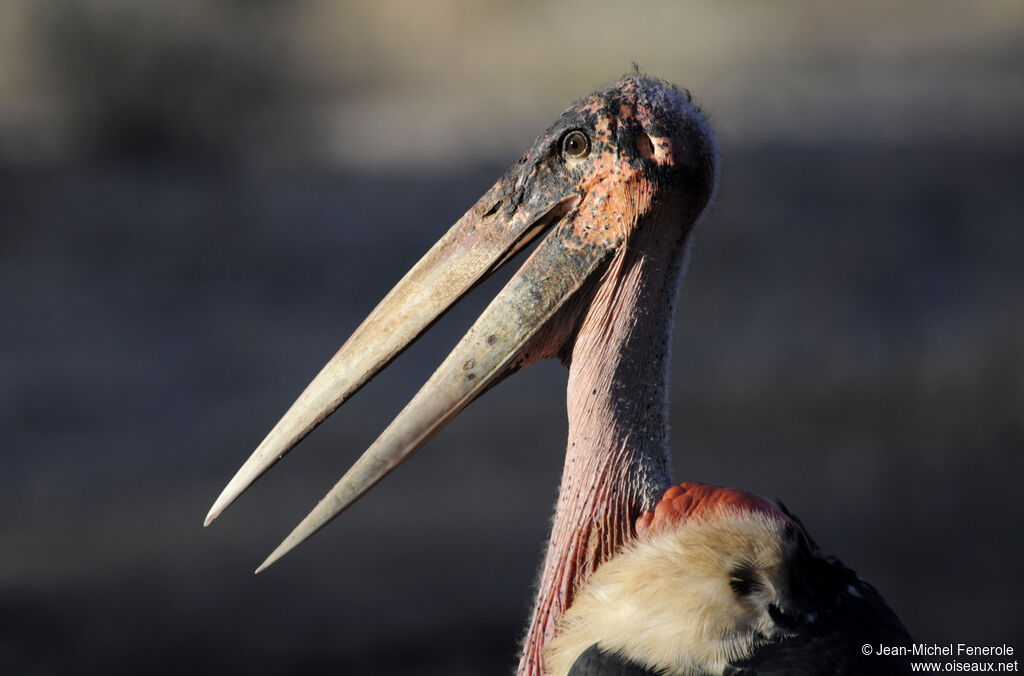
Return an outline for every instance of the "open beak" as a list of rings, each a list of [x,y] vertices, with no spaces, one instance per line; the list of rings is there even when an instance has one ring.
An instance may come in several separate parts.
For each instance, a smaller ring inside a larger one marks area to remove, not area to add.
[[[206,518],[206,526],[246,489],[324,419],[414,341],[466,293],[545,231],[547,236],[406,407],[316,507],[256,571],[262,571],[334,518],[416,451],[494,381],[508,372],[523,347],[578,289],[615,247],[578,237],[580,194],[567,182],[545,181],[545,190],[531,191],[529,200],[521,198],[524,167],[520,163],[488,191],[394,287],[302,393],[221,493]]]
[[[387,365],[471,289],[542,234],[544,239],[412,400],[306,518],[256,571],[263,570],[330,521],[410,456],[487,387],[527,362],[528,344],[595,272],[655,213],[671,216],[669,225],[679,242],[710,197],[714,183],[714,151],[709,130],[680,91],[640,76],[629,76],[567,110],[475,205],[428,252],[387,295],[309,385],[223,490],[206,519],[207,525],[258,478],[335,409]]]

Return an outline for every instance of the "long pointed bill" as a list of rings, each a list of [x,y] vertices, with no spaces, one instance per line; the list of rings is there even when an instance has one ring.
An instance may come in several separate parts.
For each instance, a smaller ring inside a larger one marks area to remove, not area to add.
[[[265,569],[335,517],[409,457],[486,388],[539,354],[534,347],[562,349],[573,340],[570,315],[551,329],[554,335],[530,342],[616,250],[622,252],[641,227],[665,228],[664,237],[652,239],[680,252],[691,225],[709,199],[715,183],[714,145],[708,128],[683,91],[639,75],[630,75],[569,108],[391,291],[311,383],[230,482],[210,510],[207,524],[320,422],[407,347],[464,294],[546,231],[541,243],[413,399],[307,517],[258,569]]]
[[[561,199],[557,195],[538,203],[522,204],[508,218],[506,205],[515,187],[514,176],[510,173],[491,188],[427,253],[386,296],[309,385],[226,486],[209,512],[204,525],[211,522],[259,477],[342,403],[385,367],[476,284],[525,246],[545,228],[563,216],[576,201],[575,196]]]
[[[522,349],[537,332],[580,287],[614,249],[610,243],[587,242],[572,236],[572,226],[564,221],[559,223],[483,313],[447,358],[399,415],[316,507],[255,572],[261,572],[333,519],[416,451],[490,384],[513,366]]]

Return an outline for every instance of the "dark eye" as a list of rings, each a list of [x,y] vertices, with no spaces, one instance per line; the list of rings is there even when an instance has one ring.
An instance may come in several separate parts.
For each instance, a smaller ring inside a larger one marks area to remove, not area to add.
[[[569,159],[581,159],[586,157],[590,152],[590,141],[587,135],[583,132],[578,130],[568,132],[562,141],[562,152],[563,156]]]

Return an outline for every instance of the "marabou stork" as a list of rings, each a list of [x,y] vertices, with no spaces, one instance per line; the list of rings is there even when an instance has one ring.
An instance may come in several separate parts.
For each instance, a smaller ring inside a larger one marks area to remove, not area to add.
[[[319,423],[393,359],[474,286],[539,237],[539,245],[411,401],[305,519],[256,571],[263,570],[333,519],[423,445],[471,401],[505,377],[540,359],[558,358],[569,367],[567,405],[569,440],[552,529],[519,665],[519,674],[545,674],[545,646],[553,639],[559,620],[594,571],[636,537],[637,518],[654,508],[671,484],[667,443],[667,378],[672,319],[690,234],[714,192],[717,179],[717,152],[711,128],[686,91],[636,72],[571,106],[392,289],[309,385],[229,483],[211,509],[207,524]],[[793,536],[775,543],[790,546]]]

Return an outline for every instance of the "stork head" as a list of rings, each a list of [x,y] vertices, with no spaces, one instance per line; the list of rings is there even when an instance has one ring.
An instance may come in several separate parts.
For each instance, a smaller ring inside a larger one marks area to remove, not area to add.
[[[681,252],[688,234],[713,194],[717,178],[717,155],[711,130],[687,93],[664,82],[633,73],[566,110],[533,145],[426,254],[386,296],[310,384],[229,483],[211,509],[207,524],[319,423],[383,368],[474,286],[539,237],[539,245],[414,398],[313,511],[260,568],[267,566],[335,517],[401,463],[489,386],[537,358],[562,354],[574,338],[574,309],[586,303],[580,298],[595,291],[602,269],[615,254],[633,245],[641,233],[657,231],[656,241]]]

